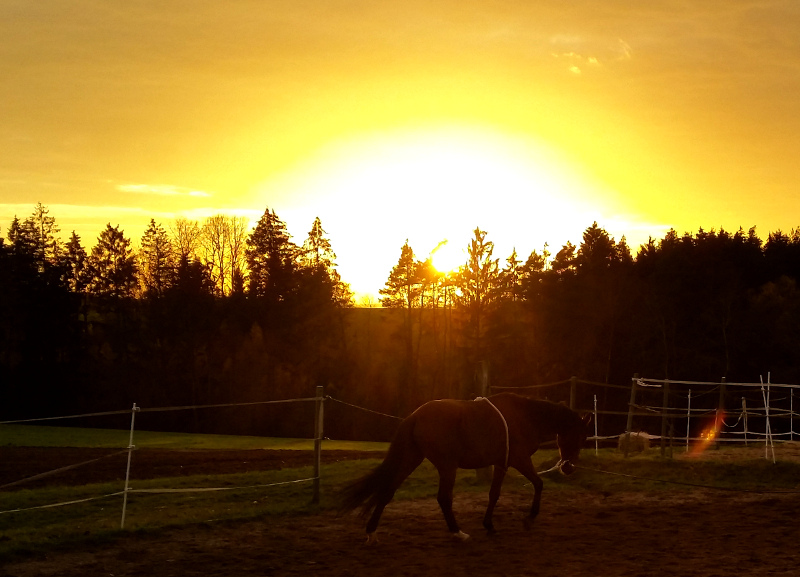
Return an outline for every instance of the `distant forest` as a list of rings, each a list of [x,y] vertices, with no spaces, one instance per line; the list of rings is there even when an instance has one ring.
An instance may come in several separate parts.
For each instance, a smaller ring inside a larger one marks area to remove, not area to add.
[[[483,392],[484,374],[493,386],[528,386],[576,377],[588,381],[628,385],[633,374],[678,380],[753,381],[770,371],[774,382],[800,383],[800,230],[771,232],[764,243],[754,230],[669,232],[661,239],[651,239],[633,255],[624,238],[617,241],[595,222],[586,229],[579,247],[569,242],[553,255],[548,250],[498,259],[488,233],[476,228],[461,269],[443,275],[405,243],[381,293],[382,308],[354,308],[351,290],[336,271],[336,256],[319,219],[314,221],[302,245],[293,242],[284,222],[269,208],[251,230],[243,219],[218,214],[201,222],[178,219],[166,228],[152,220],[136,250],[122,230],[109,224],[88,253],[75,233],[64,243],[55,219],[40,203],[27,219],[14,218],[0,244],[0,420],[126,409],[134,403],[146,407],[200,405],[311,397],[317,384],[338,399],[402,417],[428,399],[448,397],[470,398]],[[279,405],[249,409],[195,410],[148,414],[143,428],[310,437],[310,407]],[[386,438],[397,423],[381,417],[350,413],[333,405],[325,423],[328,436],[342,438]],[[590,409],[594,393],[605,403],[626,403],[627,391],[582,387],[577,406]],[[126,426],[108,419],[106,426]]]

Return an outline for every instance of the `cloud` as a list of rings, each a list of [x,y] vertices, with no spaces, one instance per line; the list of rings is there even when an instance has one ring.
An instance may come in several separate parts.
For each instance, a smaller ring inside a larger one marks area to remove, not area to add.
[[[119,191],[135,194],[140,194],[164,196],[183,196],[207,198],[213,195],[207,191],[193,190],[188,188],[171,185],[167,185],[159,184],[155,185],[151,184],[121,184],[116,187]]]
[[[633,52],[631,46],[627,42],[620,38],[617,43],[616,47],[617,55],[617,60],[631,60]]]
[[[589,67],[603,67],[603,62],[622,61],[632,60],[633,51],[630,45],[624,40],[620,38],[613,40],[605,38],[584,38],[579,36],[557,35],[550,38],[550,44],[554,49],[551,53],[553,58],[566,60],[567,70],[575,74],[580,74]]]

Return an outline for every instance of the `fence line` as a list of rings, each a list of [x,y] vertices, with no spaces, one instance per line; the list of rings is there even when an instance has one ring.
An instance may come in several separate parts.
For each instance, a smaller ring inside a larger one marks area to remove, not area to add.
[[[402,421],[404,418],[393,415],[388,414],[362,407],[334,398],[330,396],[326,396],[326,399],[347,406],[358,409],[362,411]]]
[[[129,447],[111,454],[49,471],[0,486],[1,489],[40,479],[126,452],[128,456],[124,490],[110,494],[0,512],[2,514],[65,506],[123,495],[123,506],[120,527],[124,528],[128,493],[194,493],[271,487],[312,481],[314,485],[312,501],[318,503],[319,496],[321,443],[324,437],[323,430],[324,401],[328,400],[363,411],[397,420],[403,418],[363,407],[324,395],[321,387],[317,387],[316,397],[235,403],[142,408],[134,404],[132,409],[63,416],[0,421],[0,424],[12,424],[114,415],[131,414]],[[132,489],[129,485],[132,452],[136,449],[134,441],[135,412],[160,412],[196,409],[237,407],[315,401],[314,464],[314,476],[308,478],[274,483],[232,487],[200,487],[180,489]],[[765,454],[771,446],[774,462],[774,437],[794,436],[793,424],[787,432],[772,432],[769,418],[793,418],[793,390],[799,386],[768,383],[738,383],[667,380],[633,377],[631,387],[631,401],[628,405],[628,411],[612,411],[598,410],[596,396],[594,401],[595,435],[589,440],[608,440],[632,434],[632,418],[661,416],[663,422],[667,419],[687,419],[687,435],[679,438],[688,441],[709,441],[709,437],[691,437],[689,428],[692,416],[717,415],[716,425],[719,429],[714,436],[714,442],[741,442],[735,438],[720,438],[719,434],[724,432],[734,437],[744,435],[746,443],[748,435],[765,443]],[[748,388],[763,394],[763,407],[749,409],[744,402],[741,411],[724,411],[729,416],[739,415],[735,424],[727,425],[722,417],[725,386]],[[628,415],[629,423],[625,431],[616,435],[597,436],[597,415]],[[574,390],[577,383],[620,389],[629,388],[620,385],[580,380],[574,377],[567,380],[551,383],[521,387],[491,387],[495,390],[531,390],[570,384],[570,402],[574,405]],[[700,392],[690,390],[687,398],[674,391],[674,396],[688,399],[690,407],[667,407],[670,385],[687,385],[713,387],[710,391]],[[635,403],[637,388],[663,390],[664,402],[661,407]],[[717,407],[691,408],[691,400],[720,390],[720,401]],[[748,430],[748,418],[766,418],[765,433]],[[781,399],[770,398],[770,388],[789,388],[792,394]],[[789,410],[772,406],[771,402],[784,401],[788,398],[792,404]],[[650,439],[661,439],[663,444],[665,439],[677,439],[673,434],[665,435],[662,429],[662,436],[648,435]],[[744,420],[744,431],[723,431],[738,426]]]
[[[288,403],[293,402],[302,402],[317,401],[316,397],[247,402],[178,406],[164,407],[138,408],[138,412],[163,412],[211,408],[237,407]],[[73,419],[80,418],[128,414],[132,411],[129,409],[121,410],[59,416],[0,421],[0,425],[7,424],[15,424],[45,421]]]
[[[103,459],[119,455],[128,452],[128,449],[124,449],[119,451],[79,463],[69,465],[59,468],[38,474],[12,482],[0,485],[0,490],[3,489],[48,477],[57,474],[99,461]]]
[[[490,390],[503,390],[507,391],[520,390],[532,390],[562,385],[570,382],[570,378],[566,380],[543,384],[523,386],[496,386],[492,385]]]
[[[127,414],[131,414],[130,434],[128,448],[90,460],[69,465],[22,479],[0,486],[1,489],[37,480],[99,461],[99,460],[124,453],[128,454],[124,487],[122,491],[104,495],[5,511],[0,511],[3,514],[59,507],[123,495],[122,512],[120,528],[124,529],[126,514],[128,493],[186,493],[220,491],[269,487],[313,481],[312,502],[317,503],[319,499],[320,464],[321,442],[324,437],[323,426],[323,405],[326,398],[323,393],[323,387],[317,386],[316,397],[237,403],[146,408],[138,407],[135,402],[131,409],[72,415],[4,421],[0,424],[14,424],[77,418]],[[235,407],[313,401],[317,404],[315,415],[314,464],[314,476],[309,478],[266,484],[235,487],[188,488],[182,489],[130,489],[130,477],[132,454],[136,448],[134,444],[135,416],[137,412],[160,412],[207,408]]]

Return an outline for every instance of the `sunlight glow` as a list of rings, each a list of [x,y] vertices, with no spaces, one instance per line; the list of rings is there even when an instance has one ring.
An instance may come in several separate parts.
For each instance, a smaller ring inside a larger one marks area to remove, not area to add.
[[[486,126],[444,125],[391,130],[363,134],[331,143],[281,175],[267,180],[253,190],[254,204],[276,206],[293,232],[306,229],[318,214],[339,256],[340,273],[349,281],[356,293],[382,288],[406,238],[420,261],[428,257],[444,238],[449,241],[436,252],[435,265],[440,271],[449,271],[466,262],[466,249],[476,226],[487,232],[496,249],[494,256],[502,261],[516,248],[521,260],[546,242],[560,247],[566,240],[579,241],[583,230],[595,220],[603,222],[603,214],[614,215],[614,208],[606,204],[610,194],[591,175],[581,171],[558,151],[531,137],[501,132]],[[292,211],[281,211],[282,200],[291,198]],[[358,230],[344,228],[358,214]]]
[[[445,240],[431,253],[432,262],[437,271],[446,274],[457,270],[466,263],[468,258],[465,248],[454,245]]]

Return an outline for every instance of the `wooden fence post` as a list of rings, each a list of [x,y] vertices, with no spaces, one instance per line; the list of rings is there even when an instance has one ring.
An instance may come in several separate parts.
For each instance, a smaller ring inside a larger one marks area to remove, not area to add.
[[[479,372],[478,377],[481,396],[487,397],[491,394],[490,375],[490,371],[489,362],[485,360],[479,362]],[[490,466],[476,469],[476,480],[481,484],[491,483],[493,475],[493,467]]]
[[[324,391],[323,386],[319,385],[316,389],[315,414],[314,463],[314,474],[312,504],[318,504],[320,500],[321,451],[321,446],[323,438],[324,395]]]
[[[669,381],[664,380],[663,386],[662,414],[661,431],[661,435],[660,444],[661,456],[665,457],[666,448],[667,426],[667,413],[669,406]]]
[[[120,529],[124,529],[129,488],[130,470],[131,467],[132,453],[135,449],[135,445],[133,443],[134,432],[135,414],[140,410],[134,402],[131,411],[131,419],[127,461],[126,474],[123,495],[123,502],[121,520]]]
[[[720,445],[719,438],[722,432],[724,424],[725,395],[726,391],[726,378],[722,376],[720,384],[720,391],[718,405],[715,418],[715,449],[719,449]]]
[[[631,391],[626,430],[626,439],[624,445],[624,455],[627,459],[629,453],[630,437],[632,430],[634,404],[635,406],[636,389],[638,378],[638,373],[635,373],[632,379]]]

